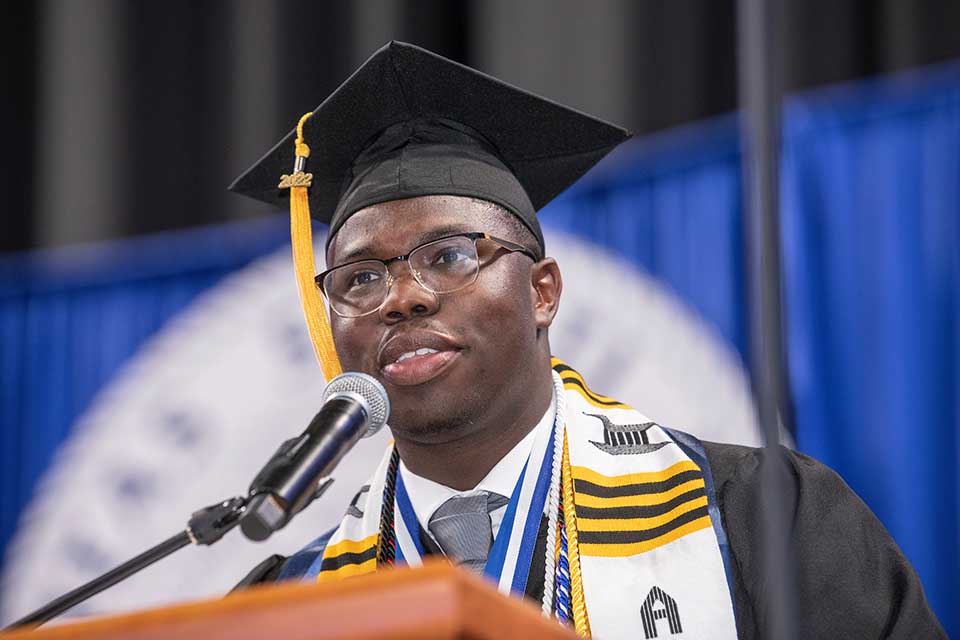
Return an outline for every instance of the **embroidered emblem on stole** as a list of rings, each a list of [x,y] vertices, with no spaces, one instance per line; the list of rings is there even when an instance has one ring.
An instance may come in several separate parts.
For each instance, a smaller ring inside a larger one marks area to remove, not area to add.
[[[585,413],[584,415],[599,419],[604,427],[604,442],[589,441],[597,448],[611,455],[634,455],[654,452],[670,443],[668,442],[650,443],[647,432],[650,427],[654,426],[655,422],[646,422],[638,424],[614,424],[607,416],[600,414]]]
[[[645,637],[648,640],[658,637],[657,621],[666,619],[670,635],[682,634],[682,628],[678,608],[674,598],[655,585],[647,595],[641,607],[640,613]]]

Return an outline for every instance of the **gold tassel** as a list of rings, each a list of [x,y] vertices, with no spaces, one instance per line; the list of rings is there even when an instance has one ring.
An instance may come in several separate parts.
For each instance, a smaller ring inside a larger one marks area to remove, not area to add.
[[[564,436],[561,476],[562,498],[563,502],[565,526],[567,535],[568,561],[571,585],[571,610],[577,635],[583,638],[590,638],[591,634],[586,605],[584,597],[580,561],[572,476],[566,432]]]
[[[313,112],[303,115],[297,126],[295,167],[293,174],[281,176],[279,189],[290,189],[291,237],[294,267],[298,283],[301,302],[312,343],[325,378],[329,381],[342,372],[342,367],[336,352],[325,308],[319,291],[315,283],[316,267],[313,246],[308,190],[312,182],[312,174],[303,172],[310,150],[303,138],[303,125]]]

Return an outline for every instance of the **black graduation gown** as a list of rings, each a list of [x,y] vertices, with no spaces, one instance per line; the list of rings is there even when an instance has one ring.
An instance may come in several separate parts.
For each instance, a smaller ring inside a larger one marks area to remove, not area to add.
[[[835,472],[810,457],[782,448],[776,461],[784,489],[784,508],[789,517],[790,549],[795,568],[796,615],[799,638],[903,638],[912,640],[947,637],[930,609],[917,575],[880,522]],[[770,610],[769,593],[764,587],[761,529],[757,515],[762,513],[760,467],[767,450],[732,445],[702,442],[715,484],[717,500],[728,539],[737,627],[740,640],[761,639]],[[542,598],[546,524],[543,520],[525,594],[538,602]],[[275,580],[283,568],[283,556],[274,556],[255,568],[238,586]],[[430,540],[424,540],[426,550],[440,552]]]

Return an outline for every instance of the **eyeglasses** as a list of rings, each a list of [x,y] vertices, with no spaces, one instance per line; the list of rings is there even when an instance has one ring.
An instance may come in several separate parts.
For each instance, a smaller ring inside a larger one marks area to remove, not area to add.
[[[481,239],[490,241],[511,252],[520,252],[536,261],[535,253],[521,245],[480,232],[473,232],[453,235],[419,245],[407,254],[387,259],[365,259],[343,264],[316,275],[315,282],[335,313],[341,317],[352,318],[363,316],[379,310],[397,279],[388,269],[390,264],[398,261],[407,262],[413,276],[424,289],[436,294],[451,293],[475,283],[480,267],[476,243]]]

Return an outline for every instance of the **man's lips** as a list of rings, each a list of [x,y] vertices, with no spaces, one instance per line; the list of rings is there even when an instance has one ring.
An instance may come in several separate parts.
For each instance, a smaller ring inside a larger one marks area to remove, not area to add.
[[[378,358],[383,376],[388,382],[400,386],[410,386],[424,383],[436,377],[460,357],[461,348],[448,337],[430,332],[418,332],[410,334],[395,336],[386,342],[381,350]]]
[[[438,351],[429,354],[413,356],[402,361],[389,364],[382,368],[383,377],[393,384],[399,386],[408,386],[422,384],[437,376],[459,357],[460,351]]]

